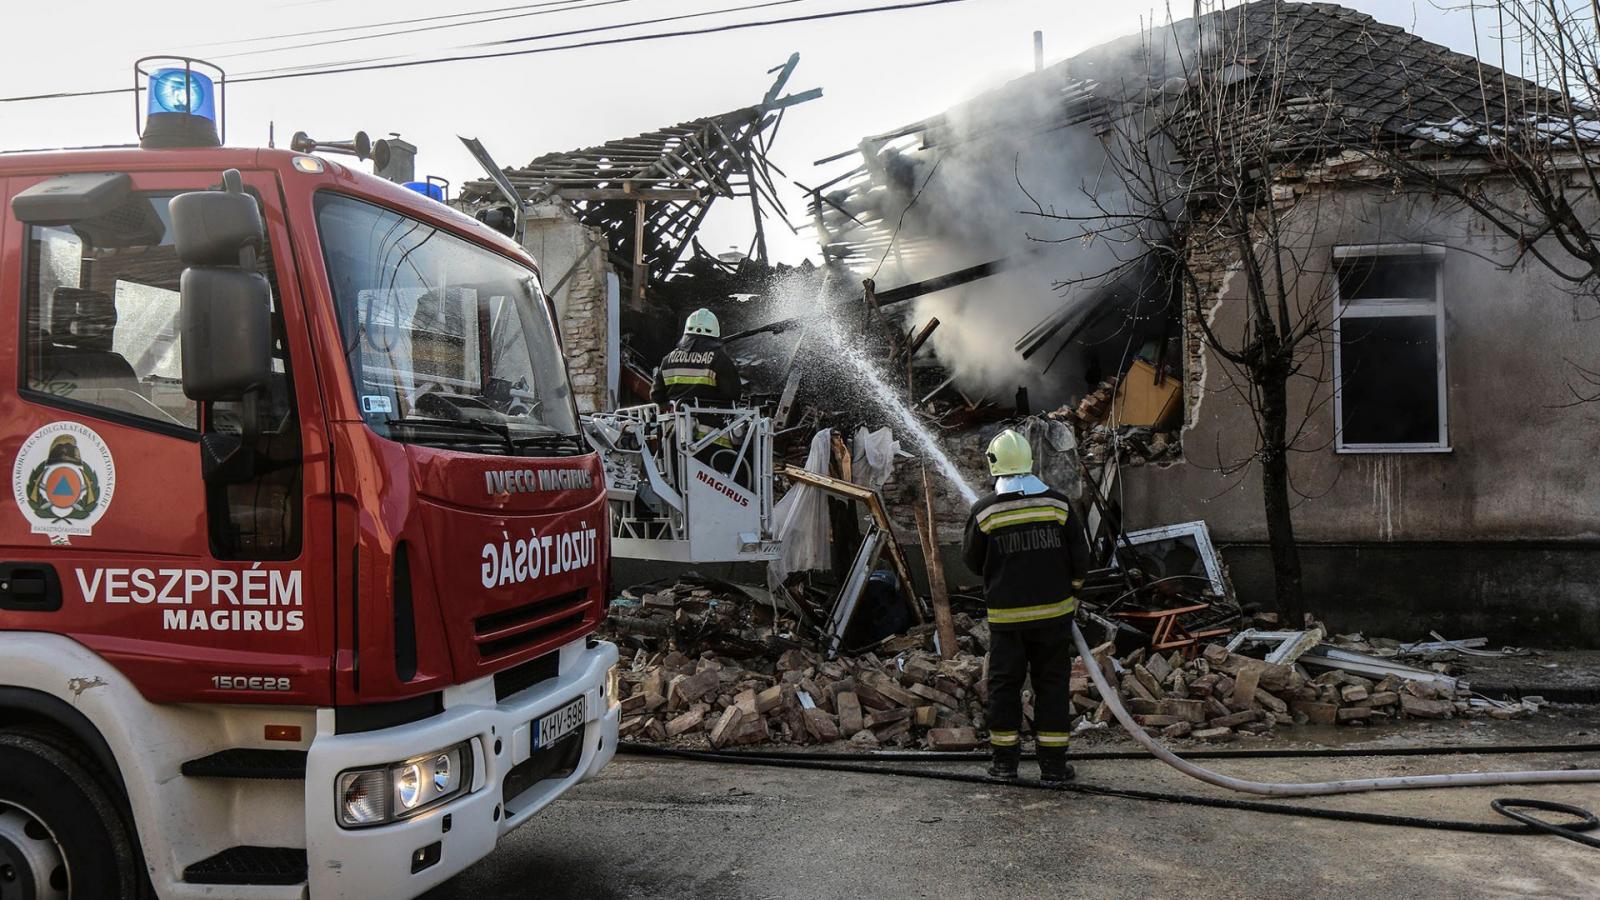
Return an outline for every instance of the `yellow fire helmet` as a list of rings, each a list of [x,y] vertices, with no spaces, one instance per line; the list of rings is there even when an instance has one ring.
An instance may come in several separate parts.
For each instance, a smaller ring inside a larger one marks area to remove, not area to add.
[[[716,338],[720,338],[720,324],[715,314],[710,309],[702,308],[695,311],[687,317],[684,334],[708,336]]]
[[[989,444],[986,451],[991,475],[996,477],[1012,475],[1031,474],[1033,467],[1033,456],[1031,447],[1026,438],[1016,431],[1008,428],[996,435]]]

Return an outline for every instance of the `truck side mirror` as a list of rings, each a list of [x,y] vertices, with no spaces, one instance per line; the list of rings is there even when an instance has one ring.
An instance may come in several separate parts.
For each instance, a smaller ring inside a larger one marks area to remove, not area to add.
[[[76,173],[57,176],[23,190],[12,198],[13,213],[19,221],[39,226],[63,226],[97,218],[114,211],[131,196],[131,178],[125,173]]]
[[[238,170],[224,172],[224,190],[183,193],[170,201],[170,217],[177,253],[186,266],[180,280],[180,322],[183,391],[195,401],[240,401],[266,386],[272,373],[270,291],[267,280],[257,272],[257,259],[264,244],[264,229],[257,201],[244,191]]]

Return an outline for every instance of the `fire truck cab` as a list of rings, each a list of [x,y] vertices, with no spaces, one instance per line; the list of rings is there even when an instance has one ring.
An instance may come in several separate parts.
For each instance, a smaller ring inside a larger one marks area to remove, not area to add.
[[[175,147],[0,156],[0,455],[10,467],[12,500],[0,514],[0,897],[404,897],[419,894],[468,866],[568,788],[597,774],[616,751],[615,647],[590,637],[604,611],[609,552],[605,483],[599,459],[582,438],[553,314],[534,263],[516,243],[438,202],[329,159],[280,150]]]

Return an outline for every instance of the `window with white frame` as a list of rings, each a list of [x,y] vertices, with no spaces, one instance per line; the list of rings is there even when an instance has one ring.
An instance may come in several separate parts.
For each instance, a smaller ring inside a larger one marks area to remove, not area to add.
[[[1335,248],[1336,286],[1334,332],[1336,448],[1342,452],[1424,452],[1448,450],[1445,343],[1442,289],[1443,250],[1416,244]]]

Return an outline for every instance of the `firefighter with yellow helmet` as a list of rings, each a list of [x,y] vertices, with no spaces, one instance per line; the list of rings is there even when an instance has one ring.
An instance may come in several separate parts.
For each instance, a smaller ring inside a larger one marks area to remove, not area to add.
[[[1017,778],[1021,752],[1022,688],[1031,675],[1035,714],[1035,740],[1042,781],[1061,784],[1074,776],[1066,758],[1071,717],[1070,680],[1073,653],[1070,626],[1077,606],[1074,581],[1081,581],[1088,564],[1088,549],[1067,497],[1053,489],[1033,474],[1033,452],[1027,439],[1015,430],[1005,429],[986,448],[990,471],[996,479],[995,490],[972,507],[962,545],[966,564],[983,579],[990,631],[987,720],[992,754],[989,775],[1006,781]]]

